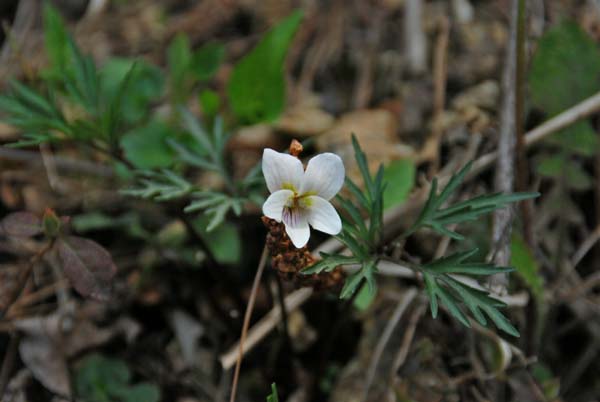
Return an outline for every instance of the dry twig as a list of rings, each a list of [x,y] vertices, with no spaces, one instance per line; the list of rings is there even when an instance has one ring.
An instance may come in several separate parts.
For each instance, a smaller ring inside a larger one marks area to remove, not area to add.
[[[378,363],[389,340],[393,332],[407,308],[417,295],[418,291],[414,288],[409,288],[402,299],[401,299],[389,320],[375,348],[369,365],[363,390],[362,401],[367,401],[368,393],[375,376]]]
[[[244,353],[244,344],[248,330],[253,309],[260,282],[268,257],[268,251],[266,246],[264,246],[252,287],[250,296],[246,310],[240,339],[237,358],[231,390],[230,398],[230,402],[234,402],[236,395],[240,369]]]
[[[504,94],[501,113],[500,128],[494,187],[496,191],[507,193],[513,192],[514,188],[515,132],[517,128],[516,107],[516,91],[517,59],[516,55],[517,45],[518,8],[519,0],[513,0],[511,4],[510,25],[510,31],[506,54],[502,85]],[[494,211],[492,242],[495,251],[492,255],[495,264],[501,266],[508,266],[510,258],[510,239],[513,217],[513,209],[509,207]],[[507,275],[503,273],[490,276],[490,283],[505,288],[507,284]]]
[[[426,304],[421,303],[414,311],[409,320],[408,327],[405,332],[401,346],[393,361],[392,368],[390,372],[389,382],[392,383],[396,374],[406,360],[418,323],[426,310]]]
[[[244,344],[243,352],[247,353],[276,327],[280,320],[282,315],[280,306],[278,304],[248,331]],[[286,310],[291,313],[309,299],[313,292],[313,288],[301,288],[289,294],[284,299]],[[236,361],[240,347],[240,340],[225,353],[219,359],[224,370],[231,368]]]

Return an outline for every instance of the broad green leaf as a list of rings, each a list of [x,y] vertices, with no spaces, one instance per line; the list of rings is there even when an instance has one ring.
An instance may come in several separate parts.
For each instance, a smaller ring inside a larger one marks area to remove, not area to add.
[[[143,169],[150,169],[170,166],[174,160],[174,154],[172,149],[167,143],[167,139],[172,137],[173,133],[171,128],[162,122],[154,121],[146,125],[133,129],[123,136],[120,143],[126,158],[138,168]]]
[[[202,215],[193,221],[200,235],[205,241],[207,245],[217,262],[224,264],[236,264],[240,262],[242,253],[241,238],[238,228],[232,223],[226,221],[210,231],[208,227],[210,223],[210,216]]]
[[[207,43],[199,49],[193,52],[190,63],[190,72],[198,79],[202,81],[209,80],[217,71],[225,55],[225,47],[219,43]]]
[[[567,158],[563,153],[560,154],[541,158],[536,167],[539,174],[556,179],[560,181],[564,181],[565,185],[574,190],[583,191],[590,189],[593,184],[593,179],[585,170],[581,165],[579,161]]]
[[[567,186],[574,190],[579,191],[585,191],[590,189],[593,185],[593,179],[591,175],[577,162],[573,162],[568,165],[566,170]]]
[[[156,385],[148,383],[140,383],[135,385],[124,388],[121,389],[117,396],[120,398],[122,402],[160,402],[160,390]]]
[[[131,373],[126,364],[122,360],[105,357],[97,354],[93,354],[85,358],[78,366],[75,373],[75,390],[78,397],[85,401],[94,402],[158,402],[160,399],[160,392],[157,386],[147,383],[139,383],[134,385],[130,385],[131,377]]]
[[[564,169],[567,162],[563,154],[559,154],[557,155],[547,156],[540,158],[538,162],[535,166],[537,173],[544,176],[555,178],[560,178],[564,172]]]
[[[539,268],[536,260],[527,245],[521,237],[514,233],[511,239],[511,263],[515,268],[517,272],[531,290],[533,294],[538,300],[543,297],[544,289],[544,282],[542,277],[539,272]]]
[[[271,122],[277,119],[283,110],[285,103],[285,81],[283,71],[285,57],[292,38],[300,23],[302,16],[301,12],[297,11],[285,19],[266,34],[259,44],[235,66],[227,88],[228,97],[232,109],[237,118],[244,124],[252,124],[260,122]]]
[[[203,114],[206,116],[210,117],[214,116],[218,113],[221,101],[219,95],[214,91],[206,89],[199,93],[199,100]]]
[[[404,159],[400,160],[394,161],[385,167],[383,178],[387,185],[383,195],[384,199],[384,210],[395,206],[401,205],[407,198],[414,185],[415,173],[415,165],[410,159]]]
[[[545,33],[538,43],[538,48],[532,60],[528,79],[533,103],[551,116],[558,114],[600,90],[600,51],[596,43],[575,22],[565,21]],[[598,147],[597,137],[586,120],[576,124],[554,135],[553,140],[574,148],[586,155],[594,154]]]
[[[580,121],[552,135],[547,139],[548,143],[556,145],[566,151],[585,156],[592,156],[596,154],[600,147],[600,142],[598,138],[598,135],[589,121]]]
[[[529,82],[533,103],[551,115],[557,114],[570,107],[600,90],[600,52],[596,43],[575,22],[565,21],[547,31],[539,41],[537,50],[533,57],[529,74]]]

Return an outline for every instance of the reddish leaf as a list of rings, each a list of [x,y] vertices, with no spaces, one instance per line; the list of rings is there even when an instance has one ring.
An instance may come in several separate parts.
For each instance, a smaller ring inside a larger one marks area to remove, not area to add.
[[[107,250],[92,240],[74,236],[57,239],[56,245],[57,255],[65,273],[75,289],[83,296],[106,302],[110,295],[111,281],[116,272],[116,268],[110,255]]]
[[[31,212],[15,212],[17,213],[12,213],[4,217],[0,223],[0,229],[4,235],[16,237],[31,237],[41,233],[42,232],[41,219]]]

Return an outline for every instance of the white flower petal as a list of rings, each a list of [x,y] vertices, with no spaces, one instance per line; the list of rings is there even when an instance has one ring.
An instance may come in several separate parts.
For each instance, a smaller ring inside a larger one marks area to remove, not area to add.
[[[286,207],[283,209],[282,220],[285,225],[286,232],[290,238],[295,247],[300,248],[306,245],[310,236],[310,231],[308,223],[308,214],[306,210],[301,208],[292,208]]]
[[[284,188],[298,190],[302,182],[302,178],[304,174],[303,166],[300,160],[291,155],[277,152],[268,148],[263,151],[262,169],[266,182],[268,188],[271,193]]]
[[[339,215],[333,206],[330,202],[318,196],[310,196],[312,197],[307,197],[309,206],[308,223],[315,229],[331,235],[336,235],[340,233],[342,228],[342,223]]]
[[[307,222],[304,226],[293,228],[286,225],[286,232],[289,237],[296,248],[301,248],[305,246],[308,242],[310,235],[310,230]]]
[[[309,193],[320,196],[326,200],[330,199],[338,193],[344,182],[345,171],[343,163],[340,157],[332,153],[324,153],[316,156],[311,159],[308,164],[305,172],[300,191],[301,194]]]
[[[283,210],[285,206],[289,199],[293,197],[293,191],[284,189],[276,191],[269,196],[263,205],[262,209],[264,215],[279,222],[283,221],[282,220],[282,216]]]

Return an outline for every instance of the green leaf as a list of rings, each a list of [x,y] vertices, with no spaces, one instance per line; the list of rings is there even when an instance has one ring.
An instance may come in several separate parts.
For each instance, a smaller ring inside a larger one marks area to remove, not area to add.
[[[577,162],[573,162],[568,164],[565,175],[567,179],[566,182],[567,186],[574,190],[579,191],[585,191],[591,189],[593,186],[593,179],[581,165]]]
[[[233,111],[237,118],[244,124],[252,124],[260,122],[271,122],[277,119],[283,110],[285,102],[285,81],[283,71],[285,57],[292,38],[300,23],[302,16],[302,12],[296,11],[272,29],[251,52],[247,55],[235,66],[227,88],[228,98]]]
[[[414,185],[415,173],[415,165],[410,159],[403,159],[401,160],[394,161],[385,167],[383,180],[388,183],[383,195],[384,203],[384,209],[388,209],[402,204],[408,197]]]
[[[353,295],[356,290],[363,279],[364,278],[363,269],[362,269],[352,274],[346,278],[344,286],[340,294],[340,299],[346,299]]]
[[[137,197],[148,199],[154,199],[157,201],[166,201],[186,196],[194,190],[194,186],[190,183],[180,176],[169,170],[163,170],[159,172],[143,171],[138,173],[139,179],[139,186],[120,191],[122,194]]]
[[[374,278],[374,273],[376,269],[377,260],[367,260],[359,270],[348,277],[346,279],[344,286],[341,291],[340,296],[341,299],[346,299],[352,296],[356,291],[361,283],[363,279],[366,279],[369,290],[374,293],[376,290],[376,284]]]
[[[58,110],[43,96],[34,90],[26,86],[15,80],[10,80],[11,88],[15,94],[21,101],[20,106],[25,107],[28,105],[30,109],[34,109],[41,116],[53,117],[58,115]]]
[[[359,233],[364,236],[368,236],[368,230],[365,224],[365,219],[361,215],[360,211],[348,200],[340,196],[337,198],[341,205],[346,211],[348,215],[352,220],[351,224],[357,228]]]
[[[208,43],[193,53],[190,63],[190,71],[196,78],[202,81],[210,80],[217,71],[223,60],[225,53],[225,47],[219,43]]]
[[[464,252],[459,252],[440,258],[422,266],[423,270],[436,274],[452,273],[455,274],[482,275],[490,275],[500,273],[513,271],[514,269],[510,267],[497,267],[490,263],[473,263],[463,262],[479,252],[477,248]]]
[[[566,151],[585,156],[594,156],[600,148],[600,142],[597,134],[589,121],[579,121],[564,129],[552,135],[547,139],[548,143],[556,145]]]
[[[68,34],[62,18],[58,12],[49,2],[45,2],[44,7],[44,35],[45,47],[50,63],[52,74],[57,74],[67,66],[70,60],[70,53],[68,45]]]
[[[88,213],[82,214],[72,217],[70,224],[74,228],[76,232],[81,233],[89,231],[106,229],[109,228],[118,227],[119,225],[118,219],[105,214],[101,212],[90,212]]]
[[[213,156],[216,151],[212,141],[211,137],[205,128],[197,118],[188,110],[184,108],[179,108],[179,111],[183,128],[192,135],[199,146],[198,150],[201,151],[202,155],[208,154]]]
[[[83,400],[91,402],[158,402],[160,399],[160,392],[157,386],[147,383],[139,383],[135,385],[129,385],[131,378],[130,370],[122,360],[109,358],[96,354],[93,354],[86,357],[78,366],[75,373],[75,389],[77,396]]]
[[[25,132],[20,139],[15,143],[8,145],[12,147],[34,145],[49,142],[56,142],[63,139],[67,136],[71,136],[72,132],[66,123],[62,114],[55,104],[52,92],[45,96],[35,90],[16,81],[11,81],[10,90],[7,94],[0,95],[0,109],[5,115],[3,119],[6,123],[10,124]]]
[[[564,181],[564,184],[570,188],[577,191],[584,191],[590,189],[593,184],[593,179],[585,170],[581,165],[579,161],[567,158],[562,152],[561,154],[549,156],[541,158],[537,166],[538,173],[544,176],[551,177],[560,181]]]
[[[148,234],[141,225],[139,213],[133,212],[128,212],[116,217],[111,216],[98,211],[94,211],[77,215],[71,218],[70,225],[77,233],[83,233],[92,231],[112,229],[122,230],[129,236],[143,239],[147,238]]]
[[[202,147],[196,147],[196,149],[200,149],[202,152],[195,152],[189,147],[173,139],[168,139],[167,143],[176,153],[179,159],[180,160],[191,166],[194,166],[202,169],[214,171],[219,171],[219,166],[214,163],[206,154]]]
[[[369,286],[363,286],[359,291],[359,292],[355,299],[353,304],[356,309],[360,311],[366,311],[371,305],[375,299],[377,294],[377,287]]]
[[[194,220],[194,225],[199,231],[200,236],[204,239],[207,245],[217,262],[221,264],[236,264],[240,262],[242,252],[241,237],[237,226],[229,222],[224,222],[212,230],[208,231],[208,226],[210,222],[210,216],[202,215]]]
[[[197,198],[184,208],[184,212],[191,213],[211,207],[222,204],[227,204],[228,196],[222,193],[205,191],[203,192],[199,192],[194,194]]]
[[[63,74],[63,82],[67,94],[71,101],[78,103],[89,113],[93,116],[99,116],[100,92],[100,82],[98,73],[93,59],[89,56],[83,55],[72,37],[68,37],[68,43],[70,52],[72,56],[72,60],[66,71]]]
[[[437,298],[446,306],[446,307],[452,315],[467,327],[471,327],[467,318],[456,303],[454,296],[443,287],[438,284],[436,276],[424,272],[423,275],[426,285],[426,289],[430,300],[431,309],[433,318],[437,318],[438,308]]]
[[[517,272],[531,290],[535,298],[541,301],[544,291],[544,283],[543,278],[540,274],[537,262],[524,240],[518,234],[513,234],[511,241],[511,263],[515,268]]]
[[[121,58],[111,58],[103,67],[100,74],[101,78],[102,93],[109,105],[115,102],[120,102],[120,113],[128,124],[135,123],[150,116],[150,104],[159,99],[162,93],[164,85],[163,73],[155,66],[140,60]],[[125,81],[127,81],[125,91],[120,91]]]
[[[346,177],[345,182],[346,186],[350,190],[352,194],[357,200],[360,204],[361,207],[366,210],[370,210],[369,209],[370,204],[367,198],[361,189],[348,177]]]
[[[171,42],[167,50],[167,61],[169,69],[169,76],[171,91],[171,95],[176,102],[183,102],[187,96],[186,79],[188,76],[188,72],[192,57],[190,44],[187,35],[179,32]]]
[[[468,263],[464,261],[478,252],[477,248],[464,252],[458,252],[448,256],[440,258],[421,267],[422,272],[431,305],[432,317],[437,317],[439,299],[449,312],[465,326],[470,327],[468,319],[459,306],[459,302],[464,304],[475,318],[482,325],[488,325],[484,313],[494,322],[497,327],[505,332],[514,336],[519,336],[518,332],[498,310],[499,307],[505,307],[504,303],[492,297],[485,291],[477,289],[457,280],[453,275],[457,274],[480,275],[490,275],[502,272],[509,272],[514,269],[510,267],[496,267],[492,264],[484,263]]]
[[[157,121],[152,121],[146,125],[133,129],[122,137],[120,143],[126,158],[138,168],[145,169],[161,168],[170,166],[174,160],[174,154],[171,148],[167,144],[166,140],[173,136],[172,129],[164,123]]]
[[[219,110],[221,101],[219,95],[215,91],[209,90],[205,90],[199,93],[199,100],[203,114],[206,116],[211,117],[215,116]]]
[[[536,362],[531,367],[531,372],[536,381],[540,383],[542,387],[545,396],[547,400],[554,400],[558,398],[560,393],[560,379],[554,376],[551,370],[547,365],[542,362]]]
[[[148,383],[141,383],[127,388],[126,387],[124,393],[122,390],[120,393],[121,400],[124,402],[160,402],[160,390],[156,385]]]
[[[499,310],[494,307],[490,305],[482,305],[481,309],[482,308],[485,312],[492,320],[496,326],[498,328],[508,334],[515,337],[521,337],[518,331],[510,322],[505,316],[501,314]]]
[[[538,48],[532,59],[529,75],[529,82],[533,103],[551,115],[557,114],[599,91],[600,87],[600,52],[596,43],[575,22],[565,21],[547,31],[538,42]]]
[[[339,266],[344,265],[356,264],[360,261],[355,257],[350,256],[346,256],[335,254],[320,253],[321,259],[314,264],[302,270],[301,273],[306,275],[311,274],[317,274],[323,271],[327,272],[332,270]]]
[[[537,173],[544,176],[555,178],[560,178],[564,171],[564,166],[568,163],[563,154],[559,154],[541,158],[535,166]]]
[[[271,393],[268,397],[267,395],[267,402],[279,402],[278,396],[277,387],[275,383],[272,383],[271,388]]]
[[[600,88],[600,51],[595,41],[591,38],[575,22],[565,21],[545,33],[538,43],[538,48],[532,60],[528,79],[533,103],[551,116],[555,115],[598,92]],[[599,142],[596,134],[588,121],[581,121],[553,135],[551,141],[583,155],[591,156],[598,150]]]
[[[367,158],[354,134],[352,134],[352,143],[354,151],[355,158],[363,179],[366,188],[369,201],[373,201],[373,195],[375,192],[373,181],[369,170]]]
[[[539,193],[533,192],[529,192],[506,194],[499,193],[483,195],[467,200],[459,202],[451,206],[441,209],[445,202],[458,188],[470,168],[472,162],[469,162],[465,167],[451,177],[448,183],[439,195],[437,195],[437,179],[433,179],[428,199],[415,222],[405,235],[407,236],[413,233],[421,227],[429,227],[443,235],[450,237],[457,240],[462,240],[465,238],[458,233],[445,228],[445,225],[475,220],[482,215],[504,207],[510,203],[533,198],[538,197]]]

